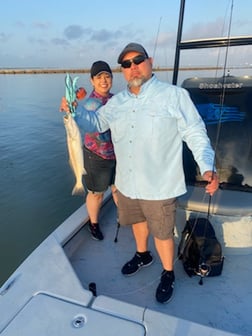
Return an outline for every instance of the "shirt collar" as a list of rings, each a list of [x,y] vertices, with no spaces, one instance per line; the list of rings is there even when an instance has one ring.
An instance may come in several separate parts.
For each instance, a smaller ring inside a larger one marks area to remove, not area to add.
[[[90,95],[90,98],[95,98],[101,100],[103,106],[104,105],[108,102],[107,101],[114,95],[112,93],[108,93],[110,94],[106,97],[105,97],[101,95],[95,91],[93,90]]]

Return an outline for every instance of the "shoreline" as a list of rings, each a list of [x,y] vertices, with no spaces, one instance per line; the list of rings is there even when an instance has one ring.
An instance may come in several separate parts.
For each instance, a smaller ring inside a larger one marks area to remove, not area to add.
[[[63,69],[51,68],[25,68],[27,69],[21,68],[0,68],[0,75],[7,75],[30,74],[62,74],[67,73],[72,74],[89,73],[91,69],[85,68],[79,68],[73,69],[67,68]],[[222,70],[225,68],[222,66],[202,66],[194,67],[180,67],[180,71],[207,71]],[[163,71],[172,72],[174,68],[172,67],[154,67],[152,72],[159,72]],[[252,68],[251,66],[230,66],[227,70],[242,70],[246,69],[251,70]],[[113,73],[118,73],[122,72],[120,67],[115,67],[111,69]]]
[[[0,74],[6,74],[4,75],[13,74],[49,74],[76,73],[89,73],[90,69],[55,69],[33,68],[21,69],[17,68],[14,68],[10,69],[0,69]],[[179,69],[183,71],[202,70],[220,70],[224,68],[222,67],[212,67],[208,66],[210,67],[182,67]],[[154,67],[153,70],[154,72],[161,71],[173,71],[173,67]],[[117,73],[121,72],[121,68],[119,67],[115,67],[117,68],[112,68],[112,72]],[[241,68],[238,69],[244,69],[245,67]]]

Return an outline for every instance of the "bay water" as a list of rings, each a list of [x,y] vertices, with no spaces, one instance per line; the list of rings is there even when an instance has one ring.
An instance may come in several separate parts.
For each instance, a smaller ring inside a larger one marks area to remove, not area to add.
[[[1,75],[0,80],[0,192],[1,211],[0,232],[0,284],[5,280],[34,248],[68,216],[83,203],[82,197],[71,197],[71,190],[74,181],[73,176],[68,164],[65,131],[62,121],[63,114],[59,112],[60,99],[64,94],[64,75]]]

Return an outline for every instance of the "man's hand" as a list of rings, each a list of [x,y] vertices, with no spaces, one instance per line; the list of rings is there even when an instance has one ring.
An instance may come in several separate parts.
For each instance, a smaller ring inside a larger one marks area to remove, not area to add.
[[[208,183],[205,188],[207,194],[208,193],[212,196],[218,188],[219,186],[219,180],[217,175],[216,172],[210,171],[206,171],[203,175],[203,179],[208,182]]]

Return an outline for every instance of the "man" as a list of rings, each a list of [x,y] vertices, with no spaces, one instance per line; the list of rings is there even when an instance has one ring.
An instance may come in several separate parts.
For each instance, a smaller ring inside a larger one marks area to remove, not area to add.
[[[192,102],[188,94],[184,89],[159,81],[152,72],[153,59],[148,55],[143,46],[137,43],[130,43],[123,49],[118,58],[118,63],[121,64],[123,74],[128,84],[127,89],[112,97],[103,108],[101,107],[94,116],[79,105],[76,110],[76,120],[81,128],[91,131],[97,130],[103,132],[110,128],[117,161],[115,184],[117,188],[118,198],[119,221],[121,225],[131,225],[136,244],[136,252],[133,258],[123,266],[122,273],[126,276],[133,275],[143,267],[151,265],[153,258],[147,246],[149,233],[154,237],[155,246],[161,261],[163,268],[160,281],[156,291],[157,302],[164,303],[171,299],[173,292],[175,277],[173,269],[174,249],[174,236],[176,198],[186,192],[182,159],[182,142],[185,141],[191,150],[202,174],[203,179],[207,181],[206,192],[211,195],[218,189],[218,179],[214,170],[214,154],[203,122]]]

